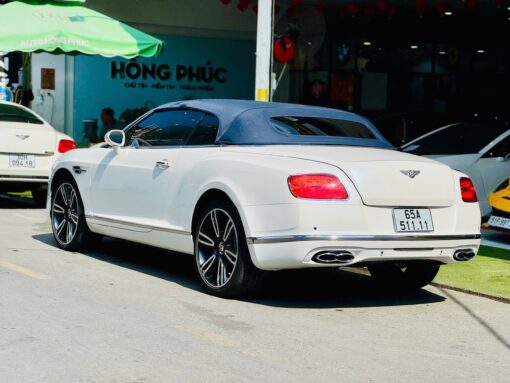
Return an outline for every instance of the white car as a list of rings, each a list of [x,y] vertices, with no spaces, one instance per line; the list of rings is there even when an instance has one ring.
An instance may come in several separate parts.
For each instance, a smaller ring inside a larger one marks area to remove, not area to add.
[[[510,176],[510,127],[508,123],[494,124],[466,123],[455,123],[440,128],[418,138],[406,144],[401,148],[404,152],[426,156],[449,166],[468,175],[473,181],[480,200],[481,215],[486,218],[492,210],[487,200],[488,197],[498,185]]]
[[[6,102],[0,102],[0,191],[8,192],[31,191],[36,202],[42,206],[46,201],[47,187],[51,169],[56,159],[62,154],[77,147],[70,137],[55,130],[41,117],[26,107],[17,104]]]
[[[368,121],[356,115],[326,108],[232,100],[196,100],[168,104],[153,110],[121,131],[111,131],[105,136],[107,146],[73,151],[58,160],[52,172],[50,214],[55,240],[60,248],[75,251],[96,242],[101,235],[109,236],[194,255],[194,265],[203,288],[209,293],[225,297],[242,294],[256,285],[263,271],[288,269],[350,266],[367,266],[375,279],[404,288],[421,288],[433,279],[441,264],[469,260],[476,254],[480,241],[480,214],[473,185],[465,175],[435,161],[395,151]]]

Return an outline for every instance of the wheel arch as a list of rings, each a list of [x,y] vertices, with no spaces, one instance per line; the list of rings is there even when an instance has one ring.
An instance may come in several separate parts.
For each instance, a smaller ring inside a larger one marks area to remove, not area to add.
[[[76,184],[76,181],[74,177],[70,171],[66,168],[64,167],[59,169],[52,175],[51,182],[50,186],[49,191],[53,192],[55,187],[55,186],[59,180],[65,177],[70,176],[75,182]]]
[[[210,202],[214,200],[222,200],[227,201],[233,204],[241,216],[241,213],[232,198],[224,191],[218,188],[211,188],[204,192],[197,201],[195,205],[192,217],[191,226],[191,233],[193,234],[197,226],[200,213],[205,206]]]

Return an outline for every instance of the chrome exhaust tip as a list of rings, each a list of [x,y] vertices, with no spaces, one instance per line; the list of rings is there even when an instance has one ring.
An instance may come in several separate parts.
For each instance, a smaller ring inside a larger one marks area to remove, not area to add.
[[[342,250],[337,251],[332,250],[328,251],[323,251],[316,254],[311,258],[315,262],[323,264],[345,264],[350,262],[354,259],[354,255],[351,252]]]
[[[464,250],[458,250],[454,252],[453,258],[457,261],[463,262],[472,259],[475,255],[475,254],[472,250],[466,249]]]

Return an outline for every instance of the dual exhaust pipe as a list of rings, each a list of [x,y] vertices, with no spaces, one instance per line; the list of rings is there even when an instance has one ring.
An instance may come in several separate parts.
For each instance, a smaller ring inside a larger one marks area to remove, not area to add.
[[[342,250],[333,250],[329,251],[323,251],[316,254],[311,258],[315,262],[323,264],[345,264],[350,262],[354,259],[354,255],[351,252]]]
[[[468,249],[463,249],[455,251],[453,258],[457,261],[467,261],[471,259],[475,256],[475,254],[472,250]]]

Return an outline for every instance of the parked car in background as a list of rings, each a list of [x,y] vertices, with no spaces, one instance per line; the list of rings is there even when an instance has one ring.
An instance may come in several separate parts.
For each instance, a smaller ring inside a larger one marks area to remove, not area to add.
[[[389,142],[397,148],[412,140],[445,125],[448,121],[448,117],[444,114],[424,113],[392,113],[372,118],[371,119],[376,127]]]
[[[46,199],[48,179],[55,160],[62,154],[77,147],[70,137],[55,130],[40,116],[26,107],[17,104],[6,102],[0,102],[0,191],[9,192],[31,191],[34,199],[39,205],[44,205]]]
[[[489,196],[488,201],[492,209],[490,218],[487,223],[489,227],[510,232],[510,181],[507,177]]]
[[[476,254],[480,241],[480,213],[473,185],[465,175],[433,160],[396,151],[366,119],[353,114],[325,108],[234,100],[194,100],[167,104],[148,113],[124,129],[111,131],[105,137],[107,145],[75,150],[59,158],[52,174],[50,215],[55,240],[59,247],[73,252],[93,243],[101,234],[194,255],[197,277],[207,292],[224,297],[239,295],[253,288],[260,280],[261,270],[354,266],[367,267],[375,279],[403,290],[419,288],[431,282],[442,264],[469,260]]]
[[[453,168],[468,175],[473,181],[479,197],[482,216],[487,217],[492,209],[487,201],[489,195],[501,181],[510,175],[510,125],[506,123],[493,123],[452,123],[420,137],[400,147],[403,152],[425,156],[448,165]]]

